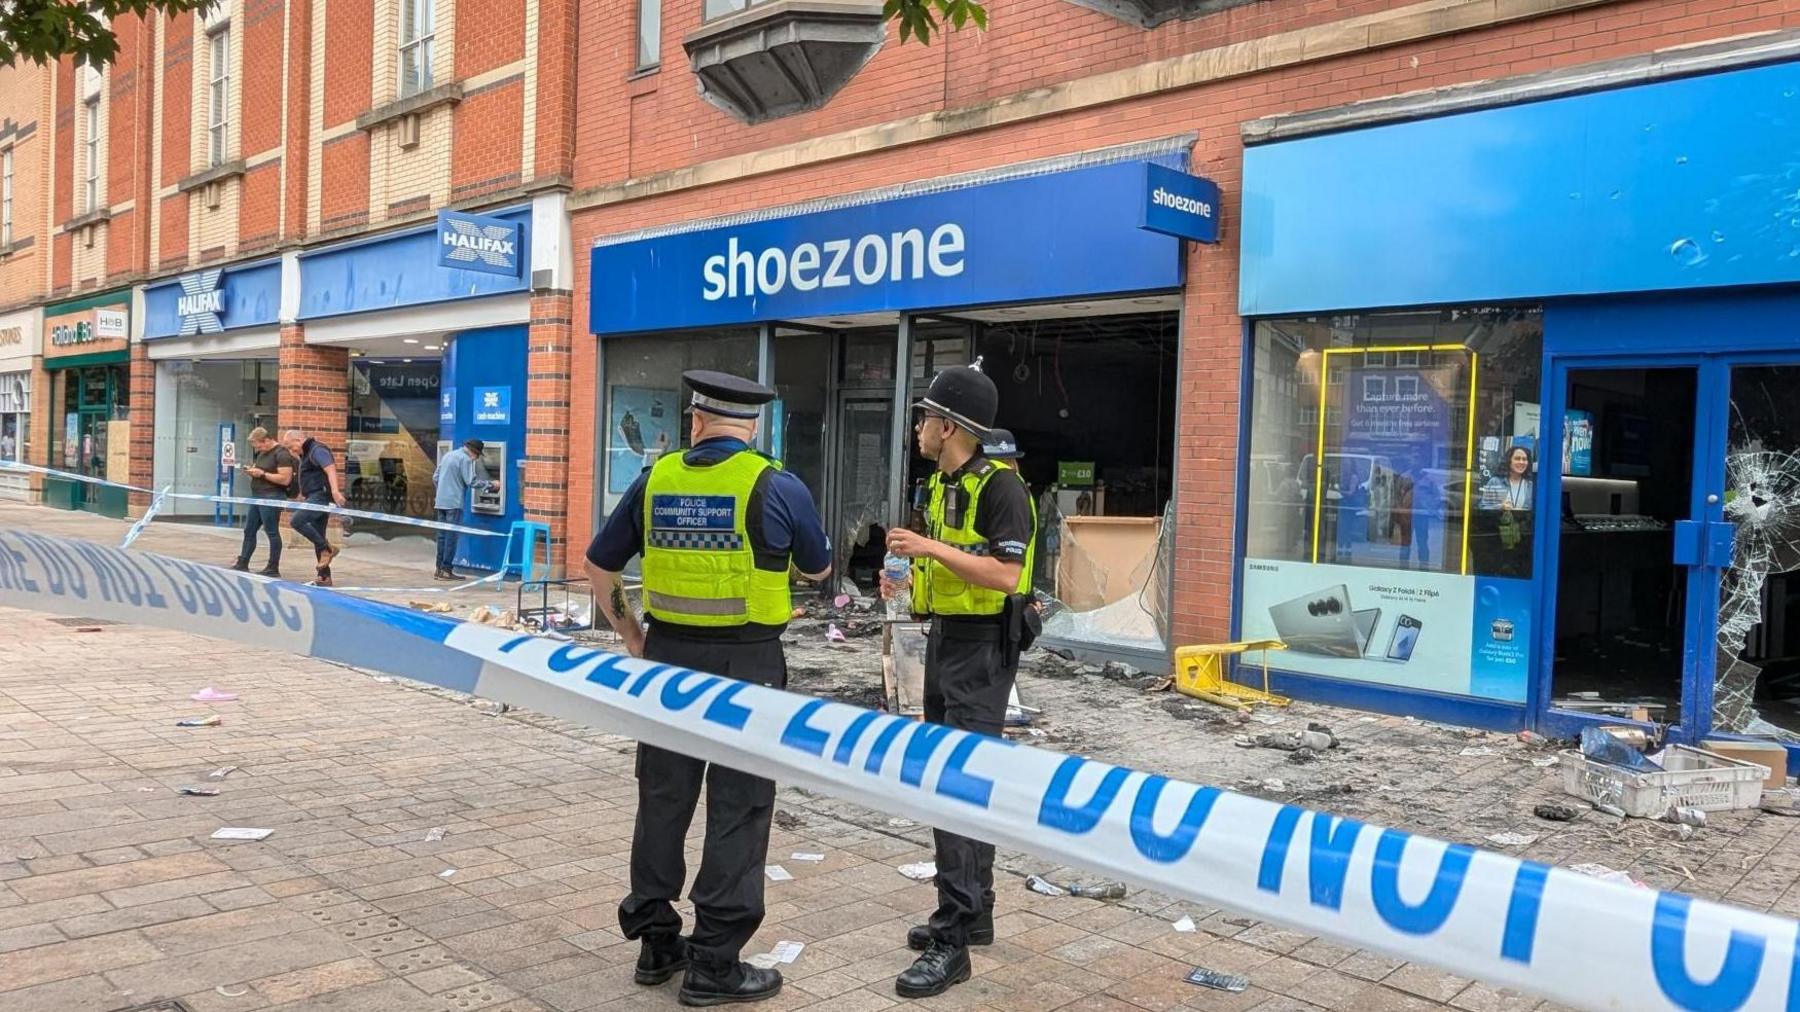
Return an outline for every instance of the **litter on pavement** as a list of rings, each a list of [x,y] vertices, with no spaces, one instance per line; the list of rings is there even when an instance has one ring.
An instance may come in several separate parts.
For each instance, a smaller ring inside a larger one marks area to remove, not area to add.
[[[1242,992],[1248,988],[1250,981],[1246,977],[1228,974],[1202,967],[1196,967],[1185,978],[1188,982],[1203,987],[1235,993]]]
[[[1524,846],[1534,842],[1539,838],[1537,834],[1527,834],[1512,832],[1503,832],[1489,835],[1486,839],[1490,842],[1499,846],[1507,847]]]
[[[446,827],[433,827],[427,831],[425,838],[425,842],[437,842],[443,840],[446,834]]]
[[[1057,896],[1065,895],[1096,899],[1119,899],[1127,895],[1127,887],[1121,882],[1108,882],[1093,884],[1081,883],[1061,884],[1039,875],[1032,875],[1027,880],[1027,887],[1044,895]]]
[[[754,955],[745,960],[750,965],[763,969],[772,969],[778,965],[793,963],[805,948],[804,943],[792,941],[777,942],[770,952]]]
[[[928,881],[934,879],[937,873],[935,861],[929,861],[899,866],[898,871],[904,876],[915,881]]]
[[[1173,923],[1172,926],[1175,931],[1183,933],[1191,933],[1197,930],[1197,926],[1191,916],[1184,915],[1183,917]]]
[[[220,691],[212,686],[208,686],[190,696],[191,700],[198,702],[226,702],[235,701],[239,698],[237,694]]]
[[[438,877],[448,880],[455,875],[457,870],[453,868],[448,868],[438,874]]]
[[[1627,884],[1642,888],[1646,888],[1645,884],[1637,880],[1625,872],[1614,869],[1598,863],[1584,863],[1569,866],[1568,870],[1606,881]]]
[[[825,855],[821,853],[801,852],[795,852],[790,855],[790,859],[797,862],[808,863],[816,863],[821,862],[825,859]]]
[[[209,779],[221,780],[226,778],[233,772],[240,768],[234,765],[218,768],[207,775]]]
[[[1540,803],[1534,807],[1534,814],[1538,817],[1549,821],[1562,822],[1569,822],[1578,817],[1579,811],[1571,806],[1558,803]]]
[[[216,796],[220,794],[220,789],[212,787],[188,786],[182,786],[177,789],[179,794],[187,796]]]
[[[793,880],[794,876],[782,866],[778,864],[764,866],[766,875],[770,881],[780,882]]]
[[[266,828],[224,827],[216,831],[211,835],[211,839],[226,840],[259,841],[267,839],[275,831]]]
[[[183,728],[191,728],[221,726],[222,718],[216,714],[211,714],[204,717],[189,718],[178,721],[175,726]]]

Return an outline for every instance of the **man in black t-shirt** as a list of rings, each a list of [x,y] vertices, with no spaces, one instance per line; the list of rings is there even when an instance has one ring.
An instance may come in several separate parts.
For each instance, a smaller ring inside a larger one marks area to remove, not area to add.
[[[309,504],[347,506],[347,501],[342,489],[334,456],[329,448],[298,429],[289,429],[284,435],[284,444],[297,461],[296,480],[300,497]],[[320,510],[297,510],[290,526],[314,545],[317,575],[311,585],[332,587],[331,563],[341,550],[330,543],[325,533],[330,515]]]
[[[244,469],[251,479],[251,496],[256,499],[283,500],[289,499],[297,464],[286,448],[270,437],[266,429],[260,426],[249,431],[248,440],[254,454],[253,463]],[[280,577],[279,566],[282,549],[280,527],[281,508],[273,505],[251,505],[248,509],[241,549],[232,569],[246,572],[256,546],[256,536],[259,530],[266,533],[269,546],[268,562],[258,575]]]
[[[997,410],[998,394],[994,383],[974,367],[956,367],[939,373],[918,408],[916,431],[921,456],[936,463],[925,505],[927,533],[895,528],[887,537],[888,551],[913,561],[910,580],[914,613],[931,617],[925,664],[924,709],[928,721],[999,738],[1017,665],[1016,596],[1028,593],[1035,523],[1029,494],[1017,471],[988,459],[983,452]],[[972,975],[968,946],[993,944],[993,845],[940,830],[934,831],[938,906],[927,923],[909,930],[908,945],[924,954],[896,980],[896,993],[911,999],[936,995]],[[882,594],[888,598],[898,589],[883,571]]]

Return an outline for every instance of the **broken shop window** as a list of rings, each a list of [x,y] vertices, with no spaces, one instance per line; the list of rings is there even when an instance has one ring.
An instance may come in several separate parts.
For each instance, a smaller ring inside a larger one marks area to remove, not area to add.
[[[1722,578],[1717,640],[1714,727],[1721,731],[1769,736],[1800,744],[1800,420],[1792,406],[1800,401],[1800,366],[1741,367],[1733,371],[1724,510],[1726,520],[1736,525],[1733,562]]]

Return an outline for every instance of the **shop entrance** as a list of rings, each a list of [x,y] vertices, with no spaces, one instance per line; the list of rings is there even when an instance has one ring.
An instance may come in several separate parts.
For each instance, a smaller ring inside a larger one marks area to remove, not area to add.
[[[1564,734],[1591,720],[1644,720],[1676,727],[1676,737],[1692,741],[1710,734],[1769,736],[1800,748],[1800,550],[1800,422],[1792,406],[1800,402],[1800,363],[1697,355],[1633,363],[1569,362],[1554,371],[1552,390],[1561,400],[1545,422],[1544,506],[1560,505],[1559,533],[1549,548],[1556,579],[1547,626],[1551,731]],[[1550,466],[1552,447],[1560,447],[1561,467]]]
[[[126,426],[128,386],[124,366],[102,365],[57,370],[53,378],[62,407],[61,426],[52,433],[52,466],[94,478],[120,483],[128,482],[129,442]],[[46,500],[52,504],[121,518],[126,515],[128,500],[125,490],[117,487],[52,479],[46,483]]]

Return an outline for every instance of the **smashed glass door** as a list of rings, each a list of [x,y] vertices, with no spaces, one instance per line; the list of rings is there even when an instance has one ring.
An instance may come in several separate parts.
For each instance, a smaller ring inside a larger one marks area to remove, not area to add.
[[[1763,735],[1800,744],[1800,365],[1746,365],[1730,368],[1724,471],[1723,519],[1735,526],[1730,561],[1722,574],[1718,621],[1713,724],[1714,731]]]

